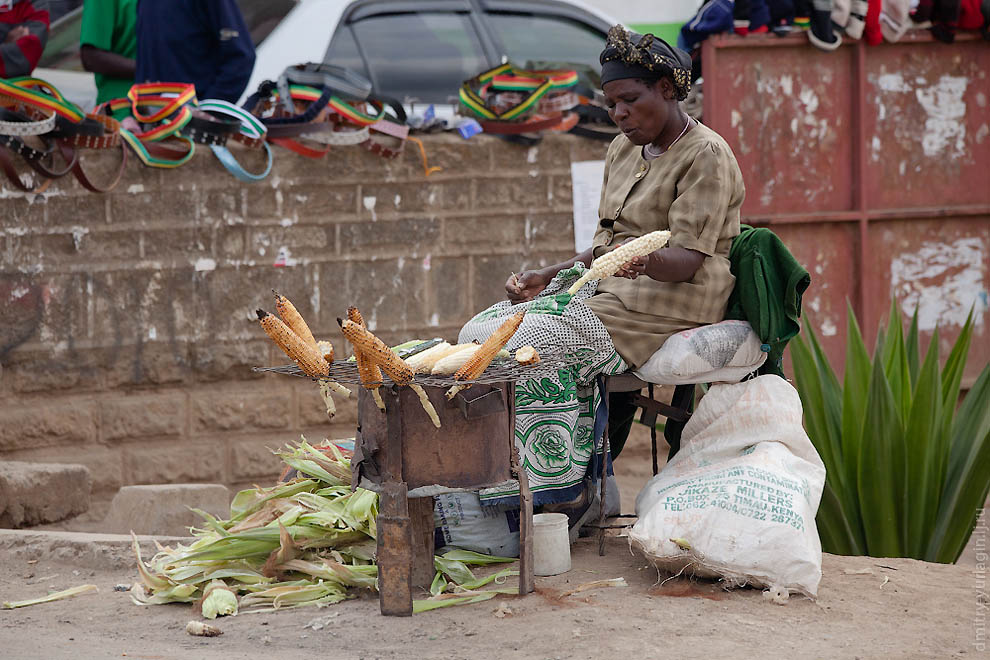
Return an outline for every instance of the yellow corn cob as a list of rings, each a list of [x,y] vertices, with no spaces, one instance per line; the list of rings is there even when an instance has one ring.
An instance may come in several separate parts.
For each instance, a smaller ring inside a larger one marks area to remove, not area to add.
[[[307,344],[314,349],[319,350],[315,339],[309,327],[301,315],[290,301],[273,289],[276,309],[279,315],[288,327]]]
[[[666,245],[671,233],[665,229],[648,233],[624,244],[594,260],[590,268],[568,289],[568,293],[574,295],[587,282],[593,279],[601,279],[615,274],[622,266],[633,258],[639,256],[645,256]]]
[[[300,338],[279,318],[259,309],[257,313],[261,324],[266,333],[289,357],[293,359],[305,374],[312,377],[329,376],[329,365],[314,347],[309,346]]]
[[[360,351],[361,355],[384,370],[397,385],[407,385],[413,380],[414,371],[383,342],[369,331],[350,320],[337,319],[341,326],[343,333],[354,346],[356,351]]]
[[[471,344],[465,346],[458,350],[449,354],[443,358],[437,361],[431,371],[432,375],[449,375],[454,373],[460,369],[477,351],[481,346],[477,344]]]
[[[498,353],[515,333],[523,321],[525,311],[520,311],[507,319],[480,347],[462,367],[453,375],[456,380],[473,380],[480,377]]]

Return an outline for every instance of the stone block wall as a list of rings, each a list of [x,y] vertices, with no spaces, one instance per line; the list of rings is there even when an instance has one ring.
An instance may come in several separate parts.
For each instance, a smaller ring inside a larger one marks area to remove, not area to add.
[[[504,282],[511,272],[573,256],[570,162],[604,158],[606,143],[555,134],[528,148],[483,135],[467,141],[447,134],[423,138],[430,163],[445,168],[426,179],[418,150],[412,144],[398,160],[387,161],[360,149],[337,148],[323,161],[313,161],[276,148],[274,170],[264,182],[243,185],[231,177],[205,148],[180,169],[154,171],[131,160],[120,184],[106,196],[88,193],[70,178],[55,181],[44,194],[30,195],[0,188],[0,460],[82,463],[92,470],[94,497],[108,499],[123,484],[218,482],[234,488],[271,482],[280,465],[267,449],[304,435],[311,439],[353,437],[357,413],[353,403],[341,402],[334,423],[328,422],[314,385],[306,380],[251,372],[251,366],[285,363],[254,321],[255,308],[273,309],[271,288],[291,298],[320,338],[329,338],[342,353],[348,350],[335,321],[352,303],[361,309],[371,328],[389,342],[441,336],[450,340],[473,313],[502,298]],[[86,170],[111,167],[118,155],[86,153]]]

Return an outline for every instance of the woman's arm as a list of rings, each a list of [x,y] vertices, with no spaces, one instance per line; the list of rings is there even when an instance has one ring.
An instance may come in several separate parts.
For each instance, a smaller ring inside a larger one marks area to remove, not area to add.
[[[541,292],[560,271],[571,267],[579,260],[589,267],[592,259],[592,249],[590,248],[564,262],[536,270],[528,270],[510,277],[507,281],[505,286],[508,299],[514,303],[524,302],[532,299]]]
[[[704,261],[706,255],[696,250],[679,247],[667,247],[656,250],[648,255],[634,258],[623,267],[616,275],[635,280],[640,275],[646,275],[652,279],[663,282],[684,282],[692,280]]]

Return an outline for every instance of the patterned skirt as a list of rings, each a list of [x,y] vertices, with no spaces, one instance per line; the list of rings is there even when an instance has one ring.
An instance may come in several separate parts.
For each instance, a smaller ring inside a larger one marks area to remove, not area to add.
[[[567,349],[590,348],[585,359],[552,375],[515,383],[515,441],[537,506],[574,500],[582,493],[585,476],[601,472],[601,439],[595,434],[595,420],[602,402],[596,377],[624,372],[628,367],[616,351],[604,325],[585,303],[597,290],[597,281],[588,282],[571,298],[565,291],[584,271],[584,266],[579,264],[560,272],[541,294],[532,301],[516,304],[504,300],[478,314],[463,327],[458,342],[483,341],[507,318],[522,309],[527,311],[522,324],[508,344],[510,350],[526,345]],[[509,504],[518,497],[518,487],[508,486],[481,490],[480,496],[484,504]]]

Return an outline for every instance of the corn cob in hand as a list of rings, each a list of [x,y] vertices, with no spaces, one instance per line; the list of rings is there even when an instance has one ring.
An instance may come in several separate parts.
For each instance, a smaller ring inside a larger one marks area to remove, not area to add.
[[[671,233],[665,229],[645,234],[622,245],[594,260],[591,266],[568,290],[569,294],[574,295],[587,282],[593,279],[601,279],[615,274],[626,263],[635,257],[648,255],[667,244]]]
[[[507,319],[474,353],[454,375],[455,380],[474,380],[481,376],[493,360],[515,333],[523,321],[525,311],[520,311]],[[467,386],[457,385],[447,391],[447,398],[451,399],[455,394]]]
[[[308,345],[314,349],[319,350],[317,343],[309,327],[301,315],[290,301],[273,289],[273,293],[275,297],[275,304],[278,314],[289,328]],[[331,357],[328,362],[332,361],[332,350]]]
[[[314,378],[329,376],[329,365],[315,347],[307,344],[297,335],[279,318],[259,309],[256,313],[265,332],[299,367],[307,375]]]

